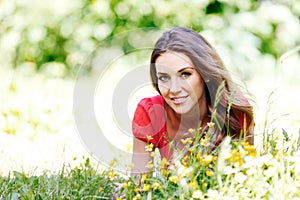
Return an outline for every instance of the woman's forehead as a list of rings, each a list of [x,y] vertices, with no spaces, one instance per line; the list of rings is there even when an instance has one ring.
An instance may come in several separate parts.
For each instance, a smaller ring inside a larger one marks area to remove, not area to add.
[[[190,58],[184,54],[183,53],[173,52],[167,52],[162,54],[157,58],[155,63],[157,70],[161,69],[162,70],[173,70],[177,71],[181,69],[189,67],[189,68],[193,68],[194,67]]]

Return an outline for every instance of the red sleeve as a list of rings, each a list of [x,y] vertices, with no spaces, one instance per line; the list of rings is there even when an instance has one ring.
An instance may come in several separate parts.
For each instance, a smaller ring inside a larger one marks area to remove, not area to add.
[[[250,120],[248,116],[246,116],[246,114],[242,112],[238,112],[237,115],[238,115],[239,123],[240,127],[242,132],[244,132],[245,128],[246,130],[250,122]],[[242,105],[245,106],[251,106],[249,102],[246,98],[243,97],[242,100]]]
[[[239,124],[242,132],[244,132],[245,127],[247,129],[249,122],[249,120],[247,116],[242,112],[238,112],[238,115],[237,113],[239,120]]]
[[[165,125],[164,109],[163,105],[160,101],[156,101],[155,97],[151,97],[153,98],[145,98],[140,101],[135,111],[133,120],[132,125],[132,131],[134,136],[139,139],[146,142],[152,142],[156,148],[158,145],[159,138],[159,134],[164,127]],[[148,141],[147,136],[151,136],[154,140]]]

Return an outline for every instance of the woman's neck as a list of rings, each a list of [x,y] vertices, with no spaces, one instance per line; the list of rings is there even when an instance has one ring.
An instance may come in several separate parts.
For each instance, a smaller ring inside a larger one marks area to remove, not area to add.
[[[199,124],[202,123],[200,124],[206,123],[208,114],[208,109],[206,106],[202,106],[198,109],[194,109],[188,113],[184,114],[179,114],[175,112],[172,108],[167,105],[166,106],[166,111],[168,126],[169,127],[173,130],[182,131],[186,131],[191,128],[194,129],[198,128]]]

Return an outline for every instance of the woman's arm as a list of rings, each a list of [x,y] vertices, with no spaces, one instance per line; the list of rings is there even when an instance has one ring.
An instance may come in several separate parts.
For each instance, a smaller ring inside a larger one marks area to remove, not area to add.
[[[152,159],[150,152],[147,152],[145,147],[148,145],[147,143],[134,137],[133,144],[133,150],[132,161],[133,167],[131,170],[131,176],[133,177],[140,174],[148,173],[149,171],[149,169],[147,167],[147,165]]]

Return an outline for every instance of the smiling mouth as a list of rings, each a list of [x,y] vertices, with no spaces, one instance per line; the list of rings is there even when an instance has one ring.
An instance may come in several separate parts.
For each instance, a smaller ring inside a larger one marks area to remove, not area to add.
[[[181,104],[181,103],[185,102],[188,96],[182,96],[178,97],[172,97],[170,98],[173,103],[177,105],[177,104]]]

